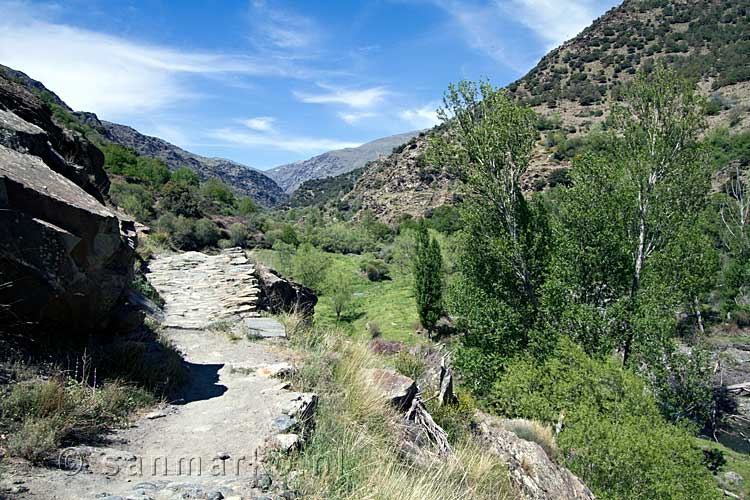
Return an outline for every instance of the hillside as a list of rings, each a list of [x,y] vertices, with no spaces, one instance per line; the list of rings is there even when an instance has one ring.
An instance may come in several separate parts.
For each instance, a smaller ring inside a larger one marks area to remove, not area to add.
[[[310,159],[276,167],[265,172],[270,177],[278,183],[286,193],[292,193],[305,181],[335,176],[360,168],[381,156],[390,154],[394,148],[404,143],[415,136],[417,132],[408,132],[378,139],[354,148],[348,148],[327,152]]]
[[[165,162],[170,169],[174,170],[180,167],[188,167],[197,172],[202,181],[211,178],[217,178],[234,188],[237,193],[249,196],[264,205],[269,206],[274,206],[284,202],[288,198],[282,190],[272,179],[261,172],[242,164],[221,158],[210,158],[201,156],[182,149],[160,138],[147,136],[128,126],[97,120],[94,114],[95,128],[101,131],[107,139],[119,145],[132,149],[138,154],[159,159]]]
[[[669,2],[658,0],[629,0],[612,9],[574,38],[548,54],[522,78],[507,87],[512,94],[546,118],[539,123],[540,141],[525,180],[525,190],[539,190],[563,177],[549,177],[555,172],[564,169],[585,144],[585,136],[604,120],[608,103],[617,98],[621,88],[640,68],[648,69],[658,60],[668,61],[686,75],[696,79],[702,92],[710,101],[709,122],[712,127],[727,126],[732,133],[750,128],[750,39],[750,1],[710,0]],[[384,221],[395,221],[401,213],[418,215],[428,209],[450,200],[458,185],[450,174],[425,167],[418,159],[426,150],[427,138],[419,137],[409,148],[373,162],[361,175],[351,191],[345,196],[346,204],[358,210],[370,210]]]
[[[189,167],[199,175],[200,179],[217,178],[228,184],[239,194],[250,196],[256,201],[264,205],[271,206],[282,203],[287,197],[281,189],[271,178],[252,168],[232,161],[220,158],[207,158],[182,149],[162,139],[145,135],[130,127],[101,120],[94,113],[73,111],[62,99],[39,82],[19,71],[0,65],[0,77],[5,77],[24,86],[43,99],[53,109],[56,120],[76,130],[86,126],[94,130],[105,140],[133,150],[140,155],[163,160],[171,171],[181,167]]]

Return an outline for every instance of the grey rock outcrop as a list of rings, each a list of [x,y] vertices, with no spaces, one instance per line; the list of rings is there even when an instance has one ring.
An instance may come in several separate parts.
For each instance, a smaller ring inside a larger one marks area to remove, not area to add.
[[[419,391],[414,380],[406,376],[399,374],[396,370],[388,368],[384,369],[378,368],[366,369],[367,378],[384,398],[390,402],[393,406],[403,411],[408,410]]]
[[[516,434],[504,429],[499,419],[477,412],[478,430],[481,442],[488,451],[501,457],[507,461],[511,478],[518,488],[525,500],[595,500],[594,495],[585,484],[567,469],[553,462],[539,444],[519,438]]]
[[[0,306],[0,318],[7,322],[40,323],[62,329],[86,332],[103,329],[110,323],[113,311],[132,281],[135,243],[135,234],[132,222],[119,220],[102,202],[108,186],[108,178],[102,169],[103,157],[100,151],[81,136],[61,128],[53,122],[49,108],[20,85],[0,77]]]
[[[308,287],[284,278],[276,271],[258,263],[256,267],[256,274],[261,292],[258,303],[258,308],[274,314],[288,312],[300,312],[305,316],[312,317],[318,299],[314,291]]]

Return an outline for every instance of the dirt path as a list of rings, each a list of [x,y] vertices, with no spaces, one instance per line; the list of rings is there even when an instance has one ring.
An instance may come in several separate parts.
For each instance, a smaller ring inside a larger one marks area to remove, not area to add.
[[[149,278],[166,300],[165,313],[166,335],[183,351],[190,370],[190,380],[177,400],[138,419],[132,427],[115,433],[106,448],[74,448],[63,457],[72,470],[34,469],[24,485],[29,489],[21,498],[71,500],[102,498],[109,500],[152,500],[193,498],[220,499],[250,499],[261,495],[269,481],[258,459],[268,440],[281,433],[281,439],[294,439],[288,428],[307,407],[314,404],[314,395],[286,391],[279,379],[270,377],[261,368],[285,362],[284,339],[277,338],[284,329],[274,320],[256,317],[254,306],[256,290],[251,266],[238,251],[229,251],[214,257],[193,252],[155,259]],[[237,320],[253,331],[253,336],[236,339],[205,327],[216,320]],[[87,455],[81,467],[80,456]]]

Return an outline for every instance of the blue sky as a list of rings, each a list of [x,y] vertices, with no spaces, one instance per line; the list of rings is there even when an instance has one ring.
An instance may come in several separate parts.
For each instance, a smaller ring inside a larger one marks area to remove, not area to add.
[[[0,63],[22,70],[60,95],[74,109],[94,112],[104,119],[130,125],[147,134],[156,135],[198,154],[226,157],[260,169],[307,158],[329,150],[360,144],[383,136],[428,127],[436,123],[435,110],[448,83],[462,79],[487,77],[498,86],[506,85],[524,74],[549,50],[570,38],[618,2],[614,0],[497,0],[493,1],[419,0],[325,1],[274,2],[269,0],[219,1],[162,0],[146,1],[67,0],[63,2],[0,1]]]

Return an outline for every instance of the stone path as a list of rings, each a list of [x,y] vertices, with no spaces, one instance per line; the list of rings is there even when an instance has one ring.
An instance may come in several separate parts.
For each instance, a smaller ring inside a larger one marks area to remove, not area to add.
[[[183,352],[190,371],[190,380],[178,400],[155,410],[137,420],[132,427],[115,433],[106,447],[77,447],[64,456],[72,471],[54,469],[34,469],[34,478],[24,484],[30,490],[19,497],[25,499],[74,500],[101,498],[109,500],[243,499],[264,498],[270,482],[259,459],[269,443],[293,445],[296,439],[295,426],[311,412],[317,399],[315,395],[288,391],[282,381],[268,374],[287,368],[283,340],[248,337],[233,341],[221,333],[205,329],[214,321],[243,321],[261,337],[283,336],[283,327],[273,319],[256,317],[254,298],[257,294],[251,265],[238,250],[228,250],[214,257],[194,252],[171,256],[160,256],[150,266],[149,279],[166,300],[165,314],[166,334]],[[78,472],[80,454],[87,455],[84,467]],[[278,485],[270,485],[278,493]]]
[[[241,249],[227,249],[216,257],[197,252],[189,252],[158,258],[149,264],[149,279],[165,301],[164,311],[166,316],[165,327],[187,329],[204,329],[214,322],[230,319],[240,319],[257,317],[256,306],[259,291],[254,273],[254,268]]]

